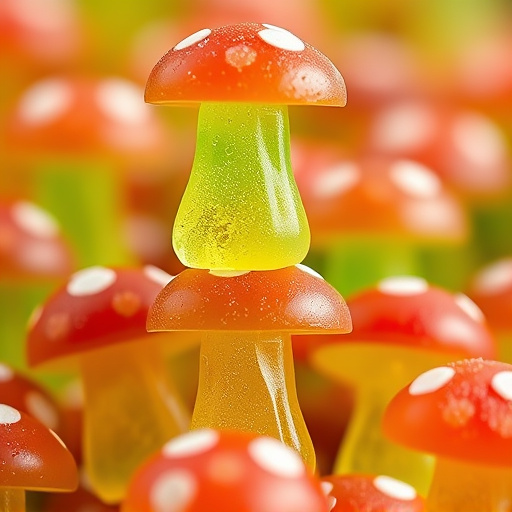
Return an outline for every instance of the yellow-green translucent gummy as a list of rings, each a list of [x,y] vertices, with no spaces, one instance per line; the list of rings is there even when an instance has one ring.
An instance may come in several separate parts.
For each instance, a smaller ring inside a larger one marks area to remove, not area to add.
[[[224,103],[204,103],[200,108],[196,151],[192,172],[175,221],[173,236],[174,249],[182,263],[188,267],[221,270],[272,270],[300,263],[309,250],[310,234],[306,216],[295,182],[290,164],[288,115],[286,106]]]

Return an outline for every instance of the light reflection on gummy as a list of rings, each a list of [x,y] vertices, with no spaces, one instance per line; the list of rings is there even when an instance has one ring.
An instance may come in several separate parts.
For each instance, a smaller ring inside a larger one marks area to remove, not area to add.
[[[310,233],[305,213],[295,183],[290,164],[287,106],[263,106],[251,104],[227,104],[205,103],[200,108],[196,155],[190,179],[176,218],[173,234],[174,248],[182,263],[189,267],[220,270],[272,270],[300,263],[309,249]]]

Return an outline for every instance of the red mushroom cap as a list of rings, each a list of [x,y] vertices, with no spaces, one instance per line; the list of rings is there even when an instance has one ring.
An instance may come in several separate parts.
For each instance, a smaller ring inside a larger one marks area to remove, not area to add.
[[[147,326],[149,331],[181,330],[230,331],[275,331],[291,333],[344,333],[351,330],[350,313],[341,295],[312,270],[302,264],[271,271],[253,271],[221,275],[200,269],[187,269],[174,278],[159,294],[149,312]]]
[[[488,265],[481,269],[474,277],[469,287],[468,294],[478,305],[484,313],[492,329],[497,332],[508,333],[512,332],[512,258],[504,258]]]
[[[0,404],[0,459],[2,463],[0,467],[0,487],[20,488],[29,490],[56,491],[73,491],[78,486],[78,476],[75,462],[71,454],[55,433],[24,413],[7,405]]]
[[[54,398],[40,385],[35,381],[24,376],[4,363],[0,363],[0,403],[8,405],[26,413],[33,417],[49,428],[60,433],[63,426],[61,409]]]
[[[321,478],[322,486],[334,503],[331,512],[422,512],[426,509],[423,497],[419,496],[414,488],[406,483],[384,475],[377,476],[373,475],[334,475]]]
[[[7,122],[7,139],[11,147],[20,151],[29,151],[34,157],[40,158],[41,154],[49,156],[81,155],[88,158],[106,157],[130,163],[139,162],[161,162],[168,158],[168,143],[164,127],[154,111],[142,102],[143,91],[135,84],[123,79],[114,77],[95,79],[80,77],[56,76],[38,81],[25,91],[17,103]]]
[[[159,104],[210,102],[248,102],[278,104],[343,106],[346,102],[346,90],[342,76],[332,63],[320,52],[286,30],[269,24],[241,23],[213,29],[205,28],[191,35],[176,45],[156,64],[148,79],[145,96],[146,102]]]
[[[248,433],[204,429],[193,431],[178,437],[166,444],[160,452],[149,459],[135,474],[130,484],[126,498],[122,506],[122,512],[157,512],[163,510],[179,510],[183,512],[203,512],[207,510],[227,512],[265,512],[269,511],[292,512],[328,512],[327,501],[318,480],[309,473],[298,454],[275,439]]]
[[[73,274],[67,284],[55,292],[40,309],[36,310],[30,322],[27,341],[27,357],[30,365],[35,365],[64,356],[100,348],[105,346],[147,338],[146,319],[149,308],[164,285],[172,277],[156,267],[147,266],[142,269],[90,267]]]
[[[296,173],[297,183],[312,230],[312,243],[318,245],[331,243],[334,238],[356,236],[384,236],[426,241],[460,242],[466,238],[468,233],[467,216],[459,200],[445,188],[439,178],[432,170],[417,162],[411,160],[383,157],[364,157],[356,160],[342,159],[325,165],[325,159],[311,160],[310,168],[301,167]]]
[[[384,414],[383,423],[384,433],[392,440],[414,449],[466,462],[512,467],[512,365],[500,362],[476,359],[450,363],[430,370],[417,377],[410,385],[403,389],[393,398]]]
[[[24,281],[29,282],[50,280],[67,276],[71,271],[74,265],[74,258],[68,243],[64,239],[60,232],[58,224],[52,216],[31,202],[24,201],[0,203],[0,280],[4,282],[9,281]]]

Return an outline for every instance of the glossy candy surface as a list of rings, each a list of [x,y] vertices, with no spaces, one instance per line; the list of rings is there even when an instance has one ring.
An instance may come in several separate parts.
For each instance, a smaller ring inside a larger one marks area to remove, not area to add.
[[[297,454],[274,439],[247,433],[202,429],[183,435],[169,442],[137,471],[131,482],[126,500],[122,506],[122,512],[159,512],[165,510],[185,512],[204,512],[215,510],[226,512],[267,512],[272,511],[293,512],[328,512],[328,505],[319,482],[310,474]]]

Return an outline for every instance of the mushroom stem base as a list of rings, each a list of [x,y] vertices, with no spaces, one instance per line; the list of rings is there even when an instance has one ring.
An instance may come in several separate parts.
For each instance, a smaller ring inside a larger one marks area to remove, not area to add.
[[[296,392],[290,335],[284,335],[280,333],[250,332],[218,332],[205,334],[201,347],[199,385],[197,398],[192,420],[192,428],[214,428],[247,431],[275,437],[298,452],[310,468],[314,470],[315,464],[314,449],[299,406]]]
[[[487,512],[499,512],[509,510],[512,503],[512,469],[504,467],[488,466],[477,464],[469,464],[443,458],[438,458],[430,491],[427,500],[427,512],[466,512],[470,511]]]
[[[25,491],[21,489],[1,488],[0,491],[0,512],[25,512]]]

